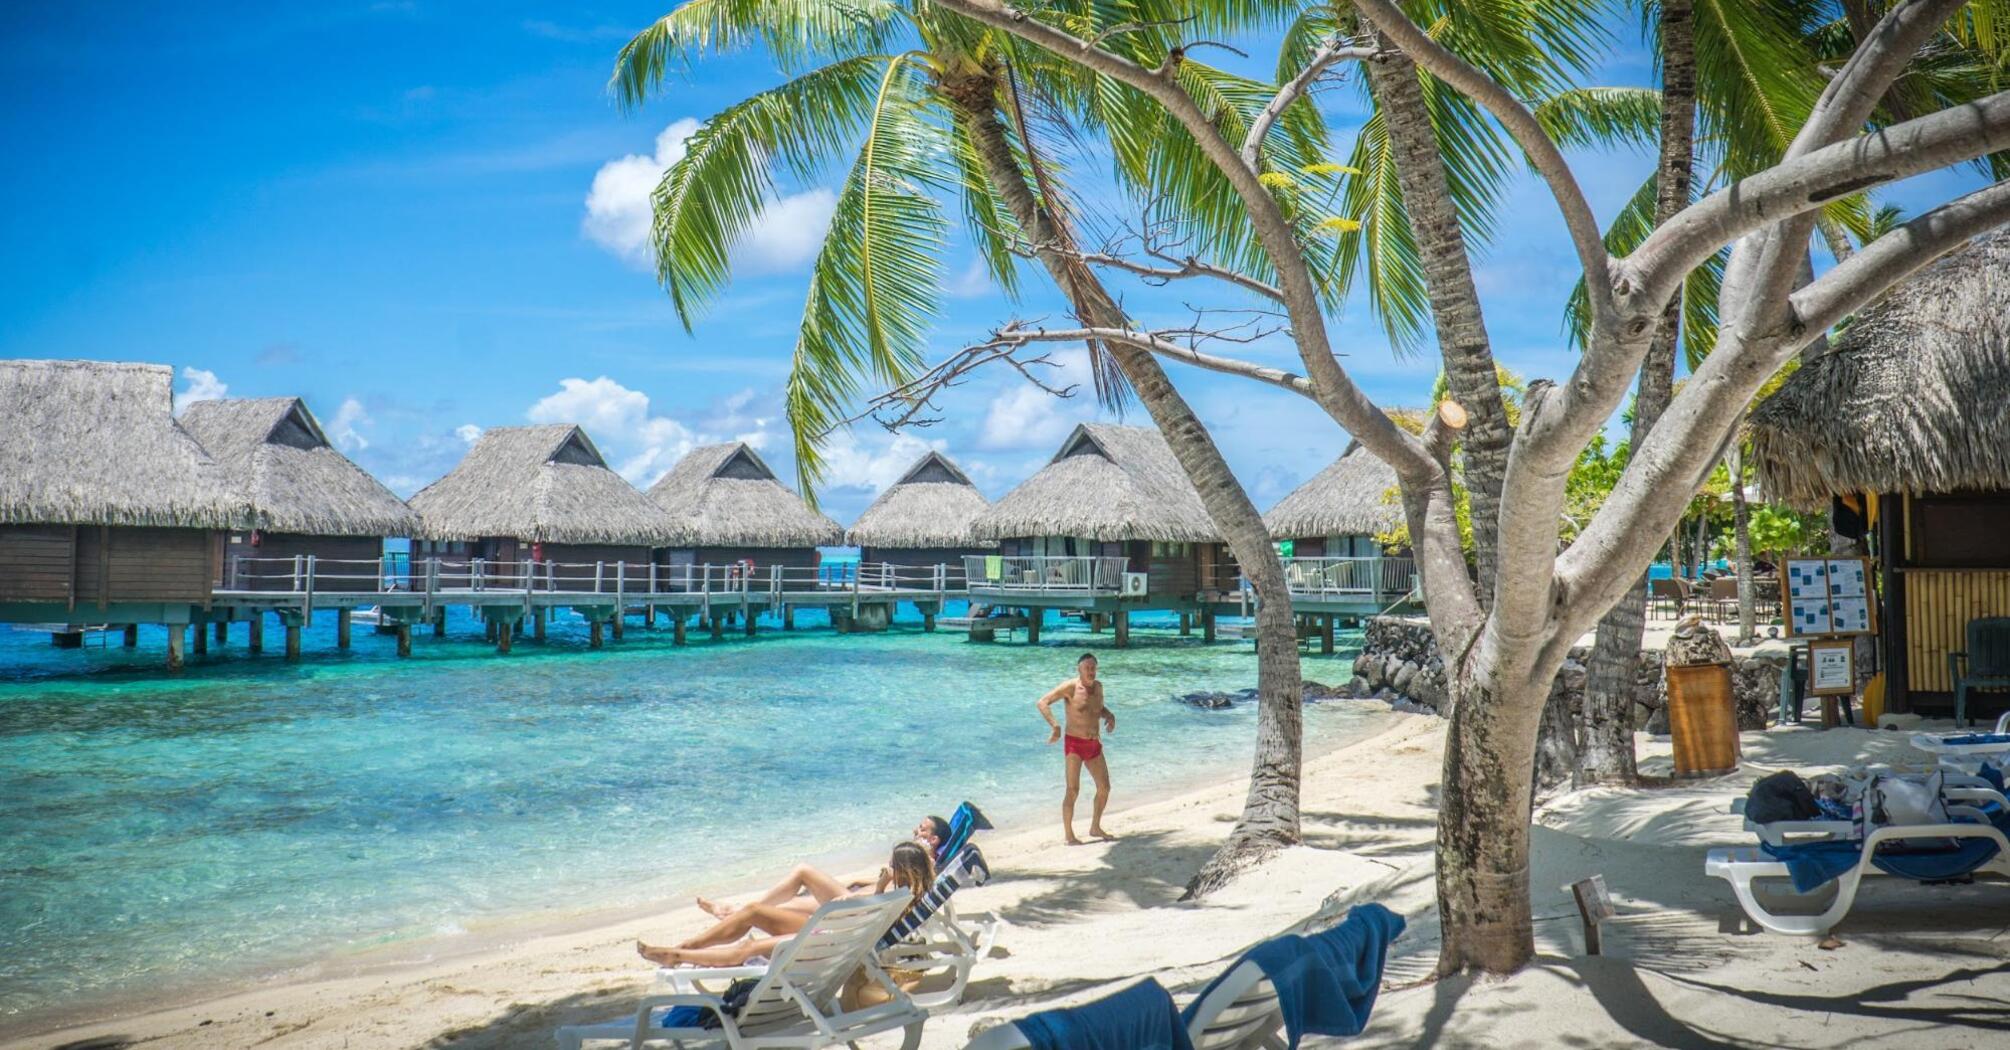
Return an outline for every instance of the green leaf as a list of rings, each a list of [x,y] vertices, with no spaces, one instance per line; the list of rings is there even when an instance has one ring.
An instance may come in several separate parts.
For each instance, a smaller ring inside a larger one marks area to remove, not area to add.
[[[620,52],[609,87],[624,106],[640,106],[673,68],[685,70],[695,57],[728,53],[756,44],[762,45],[784,70],[795,71],[816,60],[882,50],[897,26],[902,8],[892,0],[687,0],[630,40]]]

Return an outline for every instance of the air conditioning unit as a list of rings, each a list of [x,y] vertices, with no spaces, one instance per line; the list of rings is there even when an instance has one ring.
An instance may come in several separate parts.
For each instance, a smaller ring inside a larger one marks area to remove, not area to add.
[[[1123,576],[1121,594],[1125,597],[1143,597],[1147,594],[1148,586],[1148,574],[1140,572],[1125,572]]]

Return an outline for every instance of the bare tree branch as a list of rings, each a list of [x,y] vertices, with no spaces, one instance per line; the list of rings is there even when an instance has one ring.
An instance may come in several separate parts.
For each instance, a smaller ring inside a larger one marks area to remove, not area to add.
[[[1208,370],[1252,379],[1306,396],[1310,396],[1311,384],[1304,376],[1243,360],[1205,353],[1196,348],[1200,342],[1215,340],[1244,343],[1273,334],[1274,330],[1253,332],[1245,336],[1230,335],[1231,330],[1172,329],[1149,332],[1121,328],[1091,327],[1051,330],[1012,325],[994,334],[992,340],[973,349],[1023,346],[1027,344],[1100,340],[1134,346],[1152,353]],[[1182,337],[1190,340],[1185,346],[1175,340]]]
[[[1251,124],[1240,151],[1243,162],[1251,171],[1260,171],[1261,147],[1272,128],[1288,108],[1304,95],[1323,73],[1337,63],[1348,60],[1364,60],[1374,55],[1374,49],[1362,46],[1349,46],[1343,38],[1335,36],[1321,47],[1303,69],[1277,92]]]
[[[1996,183],[1926,212],[1885,234],[1789,297],[1796,332],[1820,332],[1831,328],[1852,312],[1877,299],[1898,282],[1977,235],[2010,222],[2010,181]]]
[[[1875,23],[1836,76],[1827,83],[1815,107],[1784,155],[1792,158],[1833,143],[1860,130],[1921,49],[1969,0],[1915,0],[1897,5]]]
[[[1058,368],[1058,364],[1044,355],[1021,359],[1018,354],[1030,340],[994,340],[961,349],[919,376],[868,400],[859,412],[832,425],[819,438],[870,417],[888,431],[931,426],[940,421],[940,417],[926,414],[936,410],[935,400],[942,392],[967,382],[971,374],[1000,361],[1017,371],[1025,380],[1046,393],[1059,398],[1073,397],[1077,389],[1074,384],[1062,385],[1047,382],[1033,370],[1037,367]],[[999,334],[1015,331],[1010,325]]]

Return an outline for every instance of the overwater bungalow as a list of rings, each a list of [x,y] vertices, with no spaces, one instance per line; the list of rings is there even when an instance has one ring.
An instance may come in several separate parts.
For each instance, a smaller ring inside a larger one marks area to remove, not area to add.
[[[846,543],[860,547],[862,564],[895,566],[899,569],[931,570],[942,565],[960,575],[966,556],[994,553],[999,547],[996,541],[976,539],[972,525],[990,504],[961,469],[944,454],[931,450],[923,455],[871,503],[846,533]]]
[[[313,584],[320,591],[379,591],[385,538],[413,536],[420,518],[406,503],[334,447],[305,403],[298,396],[254,399],[221,399],[194,403],[183,413],[182,425],[222,467],[228,480],[248,496],[252,518],[250,527],[231,532],[225,550],[224,589],[255,591],[299,589],[311,557],[314,561]]]
[[[1750,415],[1758,483],[1769,498],[1810,510],[1843,511],[1838,517],[1866,519],[1874,546],[1882,622],[1878,625],[1887,710],[1949,713],[1957,674],[2001,678],[2010,667],[1984,667],[1998,653],[1970,651],[1970,623],[2010,612],[2010,414],[2010,230],[1987,236],[1908,279],[1854,318],[1829,350],[1805,364]],[[2010,698],[2004,692],[1970,692],[1967,712],[1995,714]],[[1986,639],[2010,645],[2002,630],[1983,625]]]
[[[1413,586],[1414,563],[1408,557],[1387,557],[1378,536],[1389,532],[1402,522],[1402,510],[1395,496],[1398,480],[1393,469],[1356,442],[1350,442],[1341,456],[1281,500],[1263,517],[1273,539],[1293,546],[1286,563],[1287,580],[1299,606],[1327,599],[1341,603],[1349,599],[1385,602],[1402,598]]]
[[[731,573],[755,589],[778,584],[784,590],[812,590],[818,588],[819,547],[841,544],[845,530],[833,520],[811,508],[799,495],[782,484],[757,451],[745,442],[730,442],[694,448],[648,491],[649,497],[671,518],[682,538],[655,552],[662,572],[669,580],[692,579],[691,588],[703,586],[697,575]]]
[[[645,594],[651,587],[652,549],[681,537],[679,531],[655,503],[609,467],[583,428],[570,423],[497,428],[484,431],[453,471],[414,495],[409,502],[421,519],[412,555],[415,572],[430,561],[457,587],[487,590],[521,589],[583,594],[575,608],[592,622],[597,640],[601,623],[611,620],[619,637],[621,621],[615,614],[627,594]],[[491,622],[515,623],[522,614],[501,606],[483,608]],[[541,617],[534,624],[541,635],[545,625]]]
[[[1051,608],[1073,609],[1113,621],[1120,645],[1128,640],[1128,613],[1146,609],[1199,613],[1211,631],[1213,604],[1234,587],[1235,569],[1192,485],[1156,429],[1084,423],[1076,427],[1046,466],[999,500],[972,522],[975,536],[1000,542],[999,553],[966,558],[968,585],[972,600],[1029,611],[1029,640],[1037,641],[1041,611]]]
[[[59,645],[80,642],[79,624],[127,625],[126,642],[132,645],[141,622],[168,626],[169,666],[180,666],[190,619],[207,608],[222,567],[224,535],[251,523],[246,502],[218,465],[172,416],[172,369],[159,365],[82,361],[0,360],[0,621],[53,624]]]

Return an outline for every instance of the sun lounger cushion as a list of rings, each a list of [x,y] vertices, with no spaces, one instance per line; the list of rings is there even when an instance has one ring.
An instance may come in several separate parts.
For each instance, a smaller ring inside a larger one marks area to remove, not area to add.
[[[932,887],[892,925],[878,943],[876,950],[884,950],[906,939],[937,913],[957,890],[969,886],[981,885],[989,880],[990,872],[981,852],[974,846],[966,846],[938,874]]]
[[[1014,1022],[1034,1050],[1192,1050],[1191,1042],[1168,991],[1154,979],[1147,978],[1130,987],[1082,1006],[1043,1011]]]
[[[1256,963],[1276,988],[1289,1046],[1295,1049],[1304,1035],[1351,1036],[1363,1031],[1379,990],[1389,944],[1405,929],[1405,920],[1378,903],[1354,906],[1342,922],[1329,930],[1307,936],[1287,935],[1258,944],[1242,957]],[[1188,1009],[1190,1013],[1214,990],[1211,982]],[[1215,980],[1216,984],[1236,968],[1232,966]]]
[[[1998,851],[1993,840],[1963,837],[1942,848],[1881,850],[1873,857],[1873,865],[1888,874],[1920,881],[1937,881],[1963,877],[1989,863]],[[1795,890],[1806,894],[1838,878],[1860,862],[1863,844],[1857,841],[1825,841],[1777,845],[1761,843],[1762,851],[1785,864]]]
[[[977,830],[990,830],[993,826],[975,805],[967,801],[961,803],[949,819],[950,831],[946,839],[940,844],[936,860],[939,868],[944,866],[947,859],[957,856]]]

